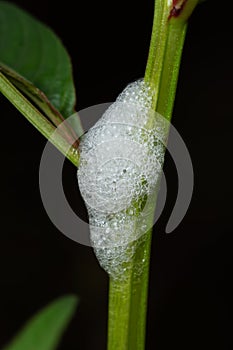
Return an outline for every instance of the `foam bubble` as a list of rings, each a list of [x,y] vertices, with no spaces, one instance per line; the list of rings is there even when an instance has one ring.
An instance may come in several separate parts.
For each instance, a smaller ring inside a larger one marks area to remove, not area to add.
[[[89,216],[91,241],[100,265],[114,278],[122,278],[133,256],[138,245],[142,240],[151,223],[151,213],[154,208],[151,199],[154,195],[161,173],[164,154],[164,146],[167,135],[167,125],[161,116],[152,112],[151,106],[152,102],[152,93],[149,86],[141,80],[128,85],[111,106],[107,110],[96,124],[84,136],[80,144],[80,163],[78,171],[78,180],[80,191],[86,204]]]

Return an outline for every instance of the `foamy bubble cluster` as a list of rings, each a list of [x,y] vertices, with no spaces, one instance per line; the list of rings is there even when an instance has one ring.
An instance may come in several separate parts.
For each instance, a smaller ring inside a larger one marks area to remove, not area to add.
[[[149,86],[142,81],[138,81],[127,86],[114,103],[110,106],[97,123],[84,135],[80,144],[80,165],[78,171],[78,177],[79,187],[87,207],[89,215],[91,241],[100,264],[114,279],[123,276],[128,263],[132,258],[138,245],[151,224],[151,212],[153,208],[150,198],[154,195],[160,177],[163,162],[164,150],[167,134],[167,124],[161,116],[152,112],[151,106],[152,100],[152,94]]]

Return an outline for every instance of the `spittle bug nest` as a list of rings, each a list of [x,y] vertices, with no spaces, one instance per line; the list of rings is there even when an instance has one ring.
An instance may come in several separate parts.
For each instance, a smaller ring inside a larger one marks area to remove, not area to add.
[[[155,208],[150,198],[154,195],[161,173],[164,154],[164,146],[167,134],[167,124],[161,116],[152,112],[151,106],[152,102],[152,93],[149,86],[141,80],[128,85],[117,99],[106,111],[97,123],[85,134],[80,144],[80,163],[78,171],[78,180],[80,191],[86,204],[89,216],[91,242],[101,266],[114,278],[119,278],[124,275],[128,263],[132,258],[136,248],[151,224],[151,211]]]

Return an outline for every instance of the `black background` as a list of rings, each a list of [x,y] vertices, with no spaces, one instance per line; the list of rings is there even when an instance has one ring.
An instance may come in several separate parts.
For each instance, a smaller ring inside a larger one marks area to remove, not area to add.
[[[176,172],[171,160],[167,157],[165,167],[169,194],[165,210],[155,228],[152,249],[147,338],[147,349],[167,350],[172,348],[181,350],[232,349],[232,288],[231,283],[233,266],[232,255],[232,114],[232,46],[231,11],[228,7],[230,2],[209,0],[197,8],[191,19],[184,49],[173,119],[173,123],[180,132],[191,154],[195,175],[195,185],[192,203],[182,223],[171,235],[165,235],[164,230],[175,200],[177,188]],[[60,345],[59,350],[88,349],[106,349],[107,301],[108,278],[100,268],[91,249],[73,242],[57,231],[45,213],[39,193],[38,172],[41,154],[46,141],[1,95],[1,220],[0,253],[0,343],[2,347],[33,313],[53,299],[66,293],[78,294],[81,301],[76,314]],[[153,12],[153,0],[139,1],[121,0],[116,2],[106,1],[89,2],[85,1],[72,2],[18,1],[17,3],[51,27],[61,38],[72,58],[77,94],[77,110],[99,103],[113,101],[120,91],[130,82],[143,76],[149,44]],[[78,212],[80,204],[77,195],[76,170],[67,161],[64,172],[65,187],[71,201]]]

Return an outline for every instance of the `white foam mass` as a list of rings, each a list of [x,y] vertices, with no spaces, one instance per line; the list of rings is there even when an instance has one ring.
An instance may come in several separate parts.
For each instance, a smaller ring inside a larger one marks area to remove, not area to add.
[[[128,85],[117,99],[107,110],[96,124],[84,135],[80,144],[80,163],[78,171],[78,180],[80,191],[86,204],[89,216],[91,242],[100,264],[112,277],[117,279],[123,276],[129,262],[132,258],[138,245],[142,240],[151,223],[151,211],[155,208],[149,199],[154,195],[161,173],[164,154],[164,146],[167,135],[167,124],[161,116],[152,112],[151,106],[152,102],[152,93],[149,86],[141,80]]]

